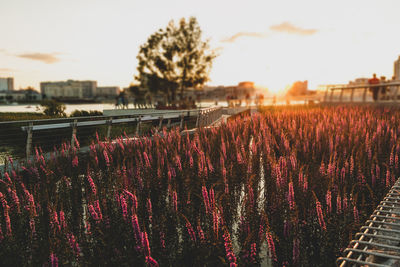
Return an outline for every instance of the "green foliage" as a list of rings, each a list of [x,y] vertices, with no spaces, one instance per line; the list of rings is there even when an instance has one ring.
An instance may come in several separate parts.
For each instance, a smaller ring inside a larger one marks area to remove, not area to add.
[[[43,107],[43,112],[45,115],[62,117],[66,117],[66,115],[65,111],[66,107],[65,105],[54,100],[43,100],[41,103],[42,109]]]
[[[88,111],[84,110],[74,110],[70,115],[70,117],[76,117],[93,116],[101,116],[104,114],[100,111],[92,110]]]
[[[142,95],[142,92],[140,91],[140,87],[139,85],[131,84],[128,88],[128,92],[136,97],[138,97]]]
[[[47,119],[52,117],[41,113],[27,112],[1,112],[0,115],[0,121],[11,121],[26,120],[30,120]]]
[[[182,17],[177,26],[172,20],[165,29],[161,29],[150,36],[145,44],[141,46],[137,57],[139,64],[137,69],[139,73],[135,78],[138,80],[143,88],[147,88],[150,92],[155,93],[163,92],[167,97],[170,102],[175,100],[177,90],[180,90],[181,99],[185,89],[191,87],[197,88],[201,86],[209,80],[209,72],[211,68],[213,60],[216,56],[215,52],[209,49],[209,42],[201,40],[201,29],[195,17],[190,17],[187,21]]]

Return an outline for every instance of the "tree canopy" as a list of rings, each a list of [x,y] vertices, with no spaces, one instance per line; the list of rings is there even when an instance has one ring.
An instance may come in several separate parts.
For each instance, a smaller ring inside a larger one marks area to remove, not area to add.
[[[148,39],[146,43],[141,46],[137,57],[138,61],[138,74],[135,78],[140,82],[141,87],[148,89],[150,92],[155,93],[164,92],[170,102],[175,101],[177,91],[179,91],[182,100],[184,90],[190,87],[198,88],[209,80],[209,74],[213,60],[216,56],[215,52],[209,48],[209,40],[203,41],[201,37],[202,32],[196,18],[191,16],[189,19],[182,18],[177,25],[172,20],[165,29],[161,29],[151,35]]]
[[[65,111],[66,107],[65,105],[54,100],[42,100],[41,105],[43,112],[46,115],[51,116],[66,117],[66,115]]]

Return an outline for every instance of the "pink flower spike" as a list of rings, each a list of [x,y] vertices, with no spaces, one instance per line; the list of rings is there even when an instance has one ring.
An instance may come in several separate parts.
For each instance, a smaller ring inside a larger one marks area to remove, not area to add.
[[[151,257],[150,256],[146,256],[146,262],[149,266],[153,267],[157,267],[159,266],[156,260],[155,260]]]

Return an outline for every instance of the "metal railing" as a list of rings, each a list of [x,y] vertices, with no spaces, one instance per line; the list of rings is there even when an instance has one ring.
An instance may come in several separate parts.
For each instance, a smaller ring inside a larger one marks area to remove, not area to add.
[[[344,85],[334,86],[328,86],[325,92],[324,98],[324,102],[345,102],[343,101],[352,102],[367,102],[372,100],[379,101],[385,100],[390,101],[396,102],[399,98],[399,94],[400,82],[387,82],[385,83],[374,84],[354,85],[350,85],[342,86]],[[377,99],[367,99],[367,97],[373,95],[373,91],[376,91]],[[345,98],[345,94],[349,94],[346,100]],[[337,92],[339,95],[334,96]],[[367,93],[370,92],[370,94]]]
[[[199,113],[199,115],[197,118],[196,126],[199,127],[203,127],[211,124],[218,120],[222,116],[223,112],[223,111],[222,107],[213,107],[215,108],[210,108],[205,110],[201,110]]]
[[[361,227],[361,231],[354,236],[359,239],[357,239],[350,242],[351,247],[344,250],[345,256],[337,259],[337,263],[340,267],[351,266],[374,266],[378,267],[389,266],[398,266],[400,263],[400,179],[398,179],[387,195],[385,197],[380,203],[367,222],[365,226]]]
[[[221,117],[222,112],[222,108],[203,108],[205,109],[182,110],[163,112],[155,112],[139,115],[109,116],[99,116],[34,120],[4,122],[0,122],[0,156],[13,155],[13,158],[29,158],[34,147],[39,147],[45,151],[49,151],[60,146],[64,141],[75,147],[75,138],[77,138],[82,146],[88,145],[98,134],[101,138],[111,139],[117,136],[125,135],[130,136],[137,136],[143,134],[150,134],[155,131],[158,131],[164,127],[178,126],[182,129],[186,126],[187,128],[202,127],[210,124]]]

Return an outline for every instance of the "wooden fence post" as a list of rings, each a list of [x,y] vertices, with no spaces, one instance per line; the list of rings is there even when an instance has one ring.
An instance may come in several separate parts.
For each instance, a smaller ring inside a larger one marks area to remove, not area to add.
[[[343,92],[344,92],[344,88],[342,88],[340,93],[339,102],[342,102]]]
[[[328,93],[329,87],[327,87],[325,93],[324,98],[324,102],[327,102],[328,98]]]
[[[26,128],[27,130],[27,135],[26,152],[26,158],[28,161],[32,150],[32,143],[33,127],[33,122],[30,122],[28,127]]]
[[[77,119],[76,119],[71,123],[72,129],[71,144],[71,148],[74,148],[75,146],[75,141],[77,129]]]
[[[180,128],[182,131],[184,119],[184,115],[182,113],[180,116]]]
[[[201,125],[200,124],[201,110],[199,110],[197,114],[196,124],[196,128],[197,128]]]
[[[162,126],[163,116],[160,116],[159,119],[159,125],[158,130],[161,130],[162,128]]]
[[[141,119],[141,117],[139,116],[136,127],[136,135],[139,136],[140,134]]]
[[[352,88],[351,91],[350,101],[353,102],[354,94],[354,90],[356,89]]]
[[[107,128],[107,139],[109,139],[111,134],[112,120],[112,116],[107,122],[108,127]]]
[[[363,102],[366,102],[366,96],[368,88],[369,87],[365,87],[364,89],[363,98]]]

